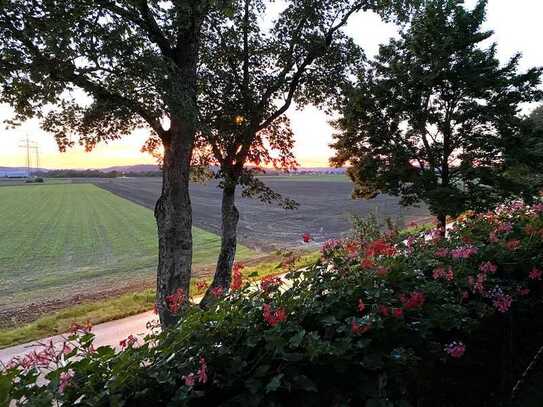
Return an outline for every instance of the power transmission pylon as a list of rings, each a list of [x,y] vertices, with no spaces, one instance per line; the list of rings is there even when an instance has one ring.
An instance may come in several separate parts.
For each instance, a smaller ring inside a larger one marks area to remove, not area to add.
[[[31,177],[31,165],[32,167],[31,158],[31,149],[35,149],[36,153],[39,155],[37,148],[38,149],[39,148],[36,142],[30,140],[27,134],[26,137],[19,145],[20,148],[24,148],[26,151],[26,161],[27,173],[27,177]]]

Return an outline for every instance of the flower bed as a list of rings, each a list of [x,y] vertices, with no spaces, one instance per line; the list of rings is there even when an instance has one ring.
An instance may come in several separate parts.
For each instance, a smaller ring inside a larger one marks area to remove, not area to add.
[[[0,377],[0,399],[25,398],[28,405],[41,405],[45,401],[59,400],[67,405],[99,406],[104,405],[236,405],[441,406],[499,406],[509,401],[513,387],[543,341],[542,301],[543,239],[543,205],[528,206],[514,203],[484,214],[468,213],[458,220],[445,239],[436,231],[405,236],[390,233],[368,242],[359,240],[331,241],[322,246],[322,260],[307,270],[289,273],[292,284],[285,290],[276,278],[263,281],[258,291],[236,278],[231,293],[206,312],[194,307],[185,310],[186,316],[175,330],[141,339],[127,338],[122,353],[106,348],[92,349],[92,333],[78,326],[66,348],[12,364]],[[47,366],[49,383],[38,386],[36,366]]]

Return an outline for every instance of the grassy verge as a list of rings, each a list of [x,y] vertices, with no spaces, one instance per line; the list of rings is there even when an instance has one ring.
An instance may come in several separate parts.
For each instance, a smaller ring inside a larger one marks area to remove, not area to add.
[[[16,328],[0,330],[0,348],[11,346],[66,332],[72,323],[89,321],[96,324],[118,319],[147,311],[153,308],[155,294],[154,290],[149,289],[139,292],[125,294],[115,298],[77,305],[70,307],[47,316],[42,317],[31,323]],[[275,275],[285,273],[286,269],[283,265],[286,257],[278,256],[272,259],[243,269],[243,274],[247,277],[251,275],[251,279],[257,279],[269,275]],[[295,259],[290,267],[301,268],[312,264],[320,257],[318,252],[304,253]],[[196,283],[200,281],[209,281],[209,279],[194,280],[191,289],[194,295],[198,295]]]

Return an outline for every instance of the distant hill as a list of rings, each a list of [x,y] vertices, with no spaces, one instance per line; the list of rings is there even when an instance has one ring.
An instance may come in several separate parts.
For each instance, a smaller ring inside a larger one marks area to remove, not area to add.
[[[61,171],[97,171],[105,173],[113,172],[124,173],[147,173],[160,171],[158,166],[153,164],[139,164],[135,165],[113,166],[104,168],[82,169],[67,169]],[[291,173],[302,174],[344,174],[346,169],[342,168],[316,167],[301,167]],[[0,166],[0,172],[16,171],[26,171],[27,167],[10,167]],[[60,171],[55,169],[38,168],[40,169],[30,169],[34,173],[36,172],[45,173],[52,171]],[[276,175],[281,173],[274,169],[265,169],[267,175]],[[214,171],[219,170],[215,165],[210,168]]]

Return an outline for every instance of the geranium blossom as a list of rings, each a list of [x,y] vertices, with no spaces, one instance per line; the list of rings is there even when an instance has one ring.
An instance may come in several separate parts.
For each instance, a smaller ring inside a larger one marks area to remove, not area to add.
[[[245,266],[244,265],[243,263],[239,263],[235,262],[233,266],[232,273],[232,280],[230,289],[233,291],[236,291],[242,288],[242,276],[241,272]]]
[[[262,308],[263,318],[269,325],[273,327],[286,320],[287,316],[284,308],[278,308],[272,311],[272,307],[268,304],[264,304]]]
[[[465,245],[451,250],[451,256],[455,259],[466,259],[470,257],[478,252],[478,248],[474,246],[470,245]]]
[[[425,297],[423,293],[421,292],[412,292],[408,296],[402,295],[401,298],[400,298],[403,304],[405,309],[416,309],[422,307],[425,301]]]
[[[433,278],[436,279],[443,279],[449,281],[453,281],[454,277],[453,271],[451,266],[449,266],[446,270],[445,267],[439,267],[435,269],[434,270],[432,274]]]
[[[211,292],[214,297],[218,299],[219,298],[223,295],[224,291],[224,288],[222,287],[213,287],[212,289],[211,287]]]
[[[480,264],[479,269],[481,272],[486,273],[495,273],[497,269],[497,266],[493,263],[491,261],[487,261]]]
[[[440,248],[436,250],[434,254],[435,254],[436,257],[447,257],[449,255],[449,251],[448,248]]]
[[[533,267],[531,271],[529,273],[529,279],[534,280],[541,280],[542,275],[542,271],[535,267]]]
[[[403,315],[403,309],[401,308],[393,308],[392,311],[392,315],[397,318],[401,318]]]
[[[302,237],[304,242],[307,243],[308,243],[312,240],[313,240],[310,234],[306,232],[307,233],[304,233]]]
[[[447,353],[453,358],[459,358],[463,356],[465,352],[466,348],[464,344],[461,342],[454,341],[446,345],[444,349],[446,353]]]
[[[391,244],[386,242],[382,239],[378,239],[369,243],[366,248],[366,255],[369,257],[375,257],[380,255],[387,256],[393,256],[396,252],[396,248]]]
[[[119,346],[123,349],[128,347],[132,347],[133,345],[137,343],[137,338],[133,335],[129,335],[128,337],[124,339],[119,342]]]
[[[70,385],[74,376],[74,372],[70,369],[69,371],[63,372],[60,373],[59,382],[59,392],[62,393],[64,392],[66,388]]]
[[[281,286],[283,282],[281,278],[280,277],[272,276],[266,276],[261,280],[260,285],[261,289],[265,292],[268,293],[277,288]]]
[[[184,290],[180,288],[178,288],[173,294],[166,296],[165,300],[166,300],[167,305],[170,312],[175,314],[179,311],[183,304],[185,297]]]
[[[204,357],[205,356],[201,356],[199,362],[200,364],[199,369],[197,373],[199,382],[203,384],[207,383],[208,378],[207,373],[207,363]]]

